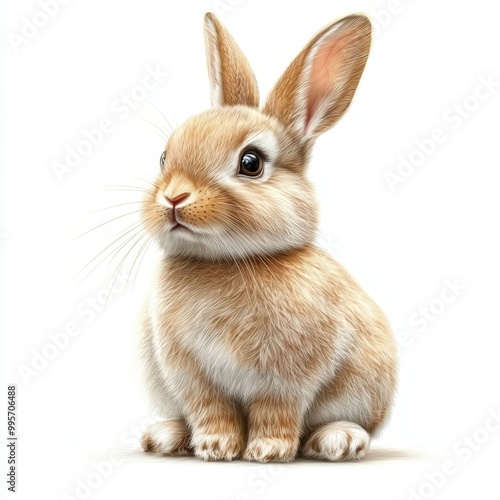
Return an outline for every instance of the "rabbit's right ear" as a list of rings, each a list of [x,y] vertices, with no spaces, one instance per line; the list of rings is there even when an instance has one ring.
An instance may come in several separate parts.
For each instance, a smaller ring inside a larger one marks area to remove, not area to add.
[[[313,139],[336,123],[342,116],[349,106],[364,69],[371,43],[371,23],[364,15],[351,15],[326,27],[308,44],[287,69],[269,96],[264,112],[277,118],[287,127],[294,131],[304,140]]]
[[[210,12],[205,14],[205,44],[209,77],[211,88],[211,100],[213,106],[221,106],[244,105],[254,107],[259,106],[259,94],[256,80],[248,61],[230,34],[214,15]]]

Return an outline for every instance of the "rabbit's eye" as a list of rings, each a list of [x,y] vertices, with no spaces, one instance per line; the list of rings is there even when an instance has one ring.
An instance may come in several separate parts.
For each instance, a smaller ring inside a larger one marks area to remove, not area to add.
[[[166,156],[166,152],[164,151],[161,155],[159,163],[160,163],[160,166],[162,170],[164,167]]]
[[[256,151],[253,150],[249,151],[245,151],[240,158],[239,173],[240,174],[251,177],[256,177],[260,176],[263,170],[264,162],[261,156]]]

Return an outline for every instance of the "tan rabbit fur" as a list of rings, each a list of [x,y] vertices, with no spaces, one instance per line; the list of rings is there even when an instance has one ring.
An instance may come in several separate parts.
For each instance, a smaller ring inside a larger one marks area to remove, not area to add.
[[[307,45],[276,84],[261,112],[256,81],[247,61],[228,32],[211,13],[205,16],[206,47],[213,108],[189,119],[173,133],[166,146],[162,170],[144,203],[143,222],[149,233],[154,236],[164,253],[147,299],[142,323],[141,350],[147,386],[153,402],[165,419],[146,430],[142,440],[144,450],[167,455],[193,454],[206,460],[292,461],[298,454],[332,461],[361,458],[367,452],[372,434],[379,429],[392,404],[396,380],[395,344],[385,315],[338,263],[313,244],[317,228],[317,202],[305,173],[314,139],[334,124],[348,108],[365,65],[370,45],[370,22],[362,15],[353,15],[327,26]]]

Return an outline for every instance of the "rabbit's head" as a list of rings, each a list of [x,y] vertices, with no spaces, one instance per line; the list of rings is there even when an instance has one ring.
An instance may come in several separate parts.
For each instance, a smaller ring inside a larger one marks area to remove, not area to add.
[[[366,63],[371,41],[371,26],[367,18],[360,15],[349,16],[326,27],[313,38],[283,74],[261,109],[256,81],[248,62],[231,36],[212,13],[205,16],[205,39],[213,108],[189,119],[172,134],[161,157],[161,171],[144,203],[143,218],[146,227],[168,254],[218,260],[268,255],[300,247],[313,241],[317,224],[317,204],[313,190],[306,176],[306,169],[312,145],[316,137],[336,123],[348,108]]]

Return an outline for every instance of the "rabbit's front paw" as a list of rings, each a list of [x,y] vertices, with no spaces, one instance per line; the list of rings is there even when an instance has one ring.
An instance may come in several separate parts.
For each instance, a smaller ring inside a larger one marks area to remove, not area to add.
[[[243,457],[246,460],[252,461],[267,462],[273,461],[280,462],[289,462],[295,459],[298,445],[295,441],[279,438],[262,437],[251,440],[248,444]]]
[[[188,448],[189,432],[184,419],[168,419],[168,420],[155,423],[148,428],[143,435],[141,441],[141,445],[144,451],[158,454],[169,455],[185,455],[191,453]]]
[[[370,442],[370,436],[365,429],[355,423],[351,422],[340,421],[327,424],[322,426],[313,432],[306,442],[303,449],[303,454],[310,457],[332,461],[355,460],[360,459],[365,455],[369,448]]]
[[[192,445],[194,448],[196,456],[206,461],[222,461],[220,460],[230,461],[241,456],[244,446],[244,442],[242,436],[235,435],[213,434],[198,434],[192,438]]]

